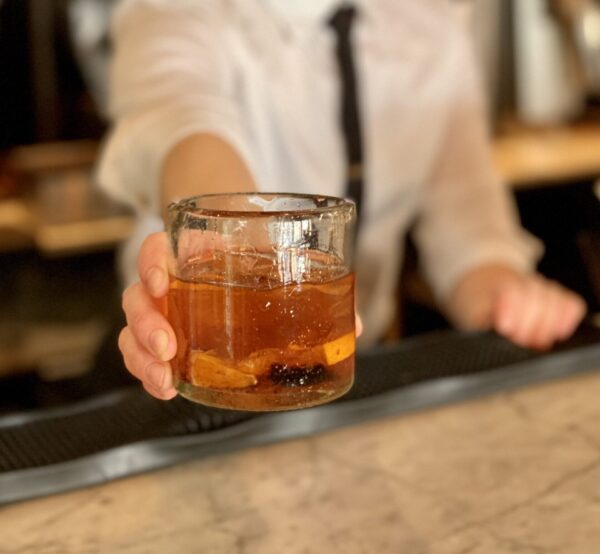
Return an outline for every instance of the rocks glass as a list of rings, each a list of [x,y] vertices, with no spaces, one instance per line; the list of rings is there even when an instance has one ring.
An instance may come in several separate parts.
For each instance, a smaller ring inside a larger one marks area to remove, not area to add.
[[[172,250],[167,316],[176,333],[178,349],[172,364],[176,388],[182,396],[205,405],[242,410],[267,411],[292,409],[318,405],[339,397],[351,388],[354,376],[355,322],[354,275],[351,269],[354,243],[355,207],[353,203],[334,197],[287,194],[238,193],[198,196],[169,205],[167,228]]]

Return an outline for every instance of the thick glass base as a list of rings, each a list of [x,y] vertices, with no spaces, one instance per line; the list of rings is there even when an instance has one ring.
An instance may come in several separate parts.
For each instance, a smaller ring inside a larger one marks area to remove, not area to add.
[[[335,388],[331,386],[322,386],[292,387],[287,388],[281,387],[271,391],[258,391],[250,389],[212,389],[198,387],[184,381],[178,381],[175,386],[180,395],[192,401],[208,406],[226,409],[263,412],[293,410],[315,406],[330,402],[342,396],[349,391],[353,384],[353,377],[342,383],[337,382]]]

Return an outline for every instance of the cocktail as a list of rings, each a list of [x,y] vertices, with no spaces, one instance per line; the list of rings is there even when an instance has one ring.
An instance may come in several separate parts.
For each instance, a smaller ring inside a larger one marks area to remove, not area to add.
[[[207,405],[234,409],[264,411],[300,408],[328,402],[346,393],[353,384],[355,343],[354,278],[352,263],[355,217],[354,203],[332,197],[284,194],[239,193],[201,196],[170,204],[168,228],[173,254],[167,316],[176,333],[179,348],[172,364],[177,391],[184,397]]]

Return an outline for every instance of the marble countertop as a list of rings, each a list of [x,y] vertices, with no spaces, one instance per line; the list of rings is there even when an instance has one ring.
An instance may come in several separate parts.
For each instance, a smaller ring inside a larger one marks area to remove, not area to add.
[[[373,422],[316,436],[206,459],[88,489],[0,508],[0,553],[5,554],[84,554],[88,553],[331,554],[468,554],[594,554],[600,551],[600,374],[594,373],[456,405]]]

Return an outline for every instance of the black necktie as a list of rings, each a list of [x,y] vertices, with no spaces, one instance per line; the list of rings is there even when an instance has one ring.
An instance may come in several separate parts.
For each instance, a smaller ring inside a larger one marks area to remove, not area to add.
[[[356,76],[352,49],[351,34],[352,25],[356,15],[356,9],[351,6],[343,6],[337,10],[328,22],[336,35],[336,46],[335,51],[338,64],[341,82],[341,124],[344,138],[347,162],[347,182],[346,195],[356,203],[359,225],[361,220],[363,200],[363,156]]]

